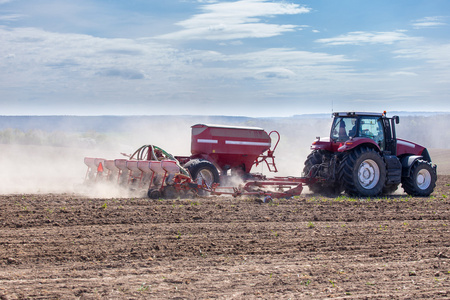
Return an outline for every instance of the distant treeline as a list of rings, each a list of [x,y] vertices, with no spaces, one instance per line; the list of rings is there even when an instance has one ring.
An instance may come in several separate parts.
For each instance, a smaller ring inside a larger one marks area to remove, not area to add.
[[[0,131],[8,128],[19,129],[23,131],[39,129],[46,132],[57,130],[67,132],[85,132],[89,131],[104,132],[124,132],[129,131],[136,123],[156,124],[161,126],[182,120],[189,121],[193,124],[202,123],[208,123],[212,119],[222,124],[233,124],[245,122],[251,118],[246,117],[224,116],[215,116],[211,117],[207,116],[0,116]]]
[[[64,147],[89,147],[94,146],[100,143],[107,143],[107,136],[104,134],[91,131],[82,134],[59,131],[53,131],[49,132],[38,129],[30,129],[25,131],[17,128],[8,128],[0,131],[0,144],[36,145]]]

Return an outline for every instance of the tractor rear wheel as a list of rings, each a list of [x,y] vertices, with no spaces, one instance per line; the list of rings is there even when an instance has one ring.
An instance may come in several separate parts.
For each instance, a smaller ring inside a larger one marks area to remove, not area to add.
[[[426,197],[430,195],[434,190],[436,183],[437,177],[435,171],[429,162],[422,160],[417,160],[413,165],[410,172],[410,176],[402,178],[402,186],[406,193],[412,196]]]
[[[367,147],[362,147],[345,154],[341,162],[339,169],[339,178],[342,182],[345,192],[350,195],[355,196],[372,197],[381,194],[385,185],[386,175],[386,168],[382,158],[376,151]]]
[[[313,150],[308,156],[304,164],[305,165],[303,171],[303,176],[311,178],[314,178],[318,169],[318,166],[322,163],[324,152],[325,151],[319,150]],[[309,190],[314,193],[320,193],[321,189],[321,184],[317,183],[313,183],[308,185]]]
[[[331,159],[331,153],[325,150],[313,150],[308,156],[304,164],[303,175],[304,177],[313,178],[320,177],[318,178],[324,177],[323,174],[319,174],[324,165],[328,165]],[[326,181],[322,181],[308,184],[308,188],[312,193],[316,193],[322,195],[333,197],[338,196],[341,192],[340,185],[334,182]],[[332,177],[331,174],[326,174],[325,178],[326,177]]]

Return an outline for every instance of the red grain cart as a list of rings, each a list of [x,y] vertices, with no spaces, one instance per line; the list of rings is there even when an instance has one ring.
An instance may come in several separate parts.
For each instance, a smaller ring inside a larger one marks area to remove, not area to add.
[[[195,182],[197,175],[204,173],[209,184],[220,181],[218,176],[223,177],[236,174],[242,177],[247,178],[251,177],[250,172],[253,165],[257,165],[264,162],[267,166],[269,171],[273,172],[277,172],[273,154],[275,149],[278,144],[280,136],[275,130],[269,133],[260,128],[199,124],[192,126],[191,145],[191,156],[187,157],[176,157],[190,172]],[[277,140],[272,150],[270,149],[272,144],[271,135],[276,135]]]

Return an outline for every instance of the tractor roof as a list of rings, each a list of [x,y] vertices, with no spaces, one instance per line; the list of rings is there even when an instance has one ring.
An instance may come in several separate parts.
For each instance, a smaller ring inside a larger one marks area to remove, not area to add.
[[[381,113],[365,112],[336,112],[332,114],[336,117],[355,116],[370,116],[381,117],[385,115],[386,114]]]

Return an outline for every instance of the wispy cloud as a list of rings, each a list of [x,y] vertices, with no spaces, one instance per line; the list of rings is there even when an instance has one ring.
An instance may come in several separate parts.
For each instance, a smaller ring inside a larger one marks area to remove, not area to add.
[[[424,60],[429,63],[434,65],[435,67],[448,69],[450,65],[450,44],[446,44],[438,45],[423,45],[416,47],[413,49],[401,49],[394,51],[397,58],[410,59],[417,59]]]
[[[409,36],[405,34],[403,30],[395,30],[397,31],[383,32],[373,32],[357,31],[331,38],[318,39],[317,42],[329,45],[353,45],[376,44],[392,44],[396,42],[402,41],[413,40],[418,39]]]
[[[310,8],[305,7],[292,3],[281,2],[279,3],[266,0],[242,0],[233,2],[223,2],[204,5],[200,8],[203,12],[176,24],[185,28],[183,30],[159,36],[159,38],[170,39],[195,39],[218,40],[226,40],[248,38],[261,38],[274,36],[301,28],[301,26],[295,25],[268,24],[261,19],[281,15],[287,15],[307,13],[310,12]]]
[[[119,77],[125,79],[144,79],[145,75],[141,72],[136,70],[124,69],[111,68],[96,73],[100,76],[113,77]]]
[[[288,86],[292,84],[293,80],[308,80],[320,78],[333,78],[347,76],[354,71],[345,64],[351,61],[351,60],[342,55],[332,55],[325,53],[302,51],[286,48],[271,48],[265,50],[229,55],[220,55],[217,53],[207,56],[206,53],[199,53],[202,57],[204,63],[218,66],[226,64],[227,68],[211,68],[216,71],[214,76],[221,78],[227,78],[237,80],[263,80],[267,84],[274,85],[278,80],[285,81]],[[282,85],[281,90],[286,90],[286,85]],[[277,87],[278,93],[280,87]]]
[[[237,60],[237,59],[246,61],[251,66],[258,67],[281,66],[289,67],[304,66],[327,64],[335,64],[351,61],[342,55],[331,55],[326,53],[303,51],[285,48],[271,48],[265,50],[229,56],[229,59]]]
[[[396,72],[392,72],[388,74],[391,76],[418,76],[418,74],[414,72],[402,71],[398,71]]]
[[[5,21],[7,22],[16,21],[24,17],[24,15],[18,14],[9,14],[1,15],[0,13],[0,21]]]
[[[422,28],[426,28],[437,27],[446,25],[448,24],[444,22],[445,18],[441,16],[434,16],[432,17],[427,17],[413,21],[413,27],[417,29]]]

